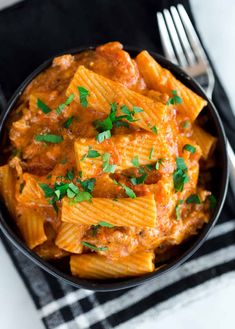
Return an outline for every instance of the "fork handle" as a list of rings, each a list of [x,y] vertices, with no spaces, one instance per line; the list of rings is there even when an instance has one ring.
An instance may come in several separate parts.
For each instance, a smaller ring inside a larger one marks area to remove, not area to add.
[[[230,185],[234,196],[235,198],[235,155],[233,150],[228,140],[227,141],[227,149],[228,159],[229,167],[230,181]]]

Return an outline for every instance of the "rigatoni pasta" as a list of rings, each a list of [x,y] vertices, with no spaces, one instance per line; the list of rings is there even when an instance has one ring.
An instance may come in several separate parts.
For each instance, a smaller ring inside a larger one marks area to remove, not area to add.
[[[9,124],[10,146],[6,145],[5,154],[11,153],[0,167],[0,193],[10,213],[14,218],[23,239],[28,247],[46,260],[57,260],[68,257],[59,265],[70,264],[70,273],[83,279],[102,280],[139,276],[156,271],[169,256],[168,250],[185,241],[195,234],[209,219],[216,200],[207,187],[210,177],[207,171],[208,161],[213,164],[213,151],[217,140],[202,128],[196,119],[206,102],[179,81],[167,70],[163,68],[145,51],[132,59],[119,42],[112,42],[88,51],[83,54],[65,55],[55,58],[52,66],[34,79],[24,91]]]

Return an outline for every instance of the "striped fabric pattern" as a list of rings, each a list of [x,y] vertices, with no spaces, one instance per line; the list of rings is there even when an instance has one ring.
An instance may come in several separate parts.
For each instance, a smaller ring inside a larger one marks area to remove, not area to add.
[[[16,249],[7,243],[6,246],[11,254],[16,265],[22,277],[30,291],[41,318],[47,329],[101,329],[120,328],[131,329],[135,327],[135,324],[141,316],[141,322],[145,317],[154,316],[158,316],[164,310],[175,305],[179,305],[182,300],[190,302],[194,299],[197,290],[205,292],[219,280],[221,281],[223,277],[230,277],[235,279],[235,219],[225,221],[221,219],[212,231],[207,240],[194,257],[174,271],[169,272],[164,275],[164,279],[157,279],[137,287],[121,291],[106,293],[88,291],[90,290],[77,289],[65,283],[54,278],[35,265]]]

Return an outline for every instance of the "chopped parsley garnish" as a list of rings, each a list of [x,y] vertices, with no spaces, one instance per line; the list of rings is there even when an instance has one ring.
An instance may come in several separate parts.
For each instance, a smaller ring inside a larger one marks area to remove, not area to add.
[[[158,159],[155,165],[155,169],[158,170],[159,170],[160,165],[163,165],[163,162],[166,160],[163,158],[159,158],[161,159]]]
[[[83,241],[82,240],[82,244],[87,247],[93,250],[98,251],[103,251],[108,250],[108,247],[104,246],[106,247],[98,247],[87,242]]]
[[[57,114],[61,114],[62,112],[65,108],[67,106],[72,102],[74,98],[74,94],[70,94],[64,103],[60,104],[56,110]]]
[[[139,167],[139,161],[138,156],[135,156],[131,161],[134,167]]]
[[[88,155],[87,153],[87,158],[96,158],[100,156],[100,153],[98,151],[94,150],[90,147],[89,146]]]
[[[158,130],[155,124],[152,128],[151,126],[151,131],[155,134],[157,135],[158,134]]]
[[[59,143],[63,141],[63,137],[59,135],[47,134],[39,134],[41,135],[36,135],[34,139],[39,142],[54,143]]]
[[[94,122],[95,128],[99,131],[104,131],[111,130],[113,126],[113,123],[111,119],[110,114],[106,119],[102,120],[98,120]]]
[[[129,108],[125,105],[122,105],[121,107],[121,111],[126,115],[122,118],[124,118],[130,122],[134,122],[139,120],[133,118],[133,116],[136,114],[134,113],[139,113],[134,111],[134,106],[132,111],[128,109]]]
[[[143,184],[148,175],[147,173],[143,173],[142,175],[138,177],[134,177],[130,179],[133,185],[136,185]]]
[[[174,105],[178,104],[182,104],[183,101],[181,97],[177,95],[177,90],[172,90],[172,97],[168,99],[170,100],[167,101],[167,105],[171,105],[170,104]]]
[[[196,152],[196,147],[193,146],[189,144],[185,144],[187,145],[184,145],[183,150],[187,150],[189,152],[193,154]]]
[[[193,203],[196,204],[200,204],[201,202],[201,201],[198,195],[196,194],[192,194],[186,199],[186,203],[189,204]]]
[[[176,214],[176,219],[179,220],[181,219],[180,209],[180,205],[183,204],[183,200],[182,199],[180,200],[179,201],[176,206],[175,210]]]
[[[83,175],[81,170],[80,172],[79,170],[78,175],[81,179]]]
[[[38,107],[43,113],[48,114],[50,111],[51,113],[51,110],[42,100],[38,98],[37,101],[37,105]]]
[[[74,178],[74,171],[72,170],[68,170],[66,174],[65,178],[69,180],[73,180]]]
[[[64,124],[63,127],[68,129],[71,125],[74,119],[74,116],[71,116],[71,117],[67,119],[67,122],[66,120]]]
[[[52,176],[52,174],[50,174],[46,176],[46,179],[50,179]]]
[[[217,201],[215,197],[215,196],[211,194],[212,195],[209,195],[207,199],[209,200],[210,208],[212,211],[216,206]]]
[[[80,191],[78,187],[74,184],[71,182],[72,183],[67,183],[59,182],[61,183],[56,182],[53,187],[51,187],[47,184],[43,183],[39,184],[39,185],[42,189],[46,198],[49,198],[49,204],[51,204],[54,206],[56,205],[56,201],[60,201],[63,197],[67,196],[73,203],[85,201],[90,201],[92,197],[92,195],[88,192],[84,191]]]
[[[149,158],[150,159],[152,159],[153,151],[154,151],[154,147],[152,147],[150,151]]]
[[[95,187],[96,179],[94,178],[90,178],[92,179],[88,179],[83,181],[79,179],[77,179],[77,182],[80,183],[81,186],[85,192],[89,192],[90,194],[94,189],[94,185]]]
[[[151,164],[147,164],[146,167],[148,170],[149,171],[151,171],[155,169],[155,165]]]
[[[136,195],[133,190],[124,184],[122,183],[120,183],[115,180],[114,181],[115,184],[120,186],[124,189],[126,194],[131,198],[136,198]]]
[[[89,96],[89,91],[83,87],[82,86],[78,86],[77,88],[79,93],[80,100],[80,104],[84,107],[86,108],[88,105],[87,96]]]
[[[185,163],[183,158],[178,158],[180,157],[176,158],[176,163],[177,167],[173,174],[173,178],[174,186],[176,192],[181,191],[183,191],[185,183],[189,182],[189,177],[187,173],[188,170]]]
[[[189,127],[190,126],[190,122],[191,121],[187,120],[182,123],[182,127],[185,129]]]
[[[116,169],[117,166],[115,165],[113,165],[109,163],[110,159],[110,154],[108,153],[104,153],[102,157],[103,164],[102,168],[103,166],[103,172],[105,172],[114,173]]]
[[[100,143],[101,143],[105,140],[111,138],[111,131],[109,130],[105,131],[104,131],[100,133],[96,136],[96,140]]]
[[[24,188],[25,184],[25,182],[22,182],[20,185],[19,191],[20,193],[21,194]]]
[[[92,225],[92,235],[94,236],[96,235],[99,228],[104,227],[112,228],[115,227],[114,225],[104,221],[100,221],[97,225]]]

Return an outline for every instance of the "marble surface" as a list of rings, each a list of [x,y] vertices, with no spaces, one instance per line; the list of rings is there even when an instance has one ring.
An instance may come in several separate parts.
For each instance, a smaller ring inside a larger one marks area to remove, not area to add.
[[[234,59],[235,51],[235,30],[234,26],[235,18],[235,0],[229,0],[223,1],[219,0],[191,0],[193,10],[201,35],[214,63],[216,68],[229,96],[234,109],[235,109],[235,79],[234,75],[235,69],[235,63]],[[167,311],[161,317],[156,320],[150,317],[147,322],[139,322],[135,328],[140,329],[150,329],[154,328],[163,329],[171,329],[173,325],[175,329],[211,329],[234,328],[234,307],[235,285],[235,277],[233,274],[225,284],[221,281],[216,282],[215,289],[210,289],[207,294],[201,294],[195,291],[195,297],[192,303]],[[0,277],[0,329],[14,329],[18,328],[29,329],[43,329],[44,327],[39,318],[33,303],[24,285],[0,241],[0,262],[1,266]],[[0,0],[0,9],[18,1],[12,0]]]

